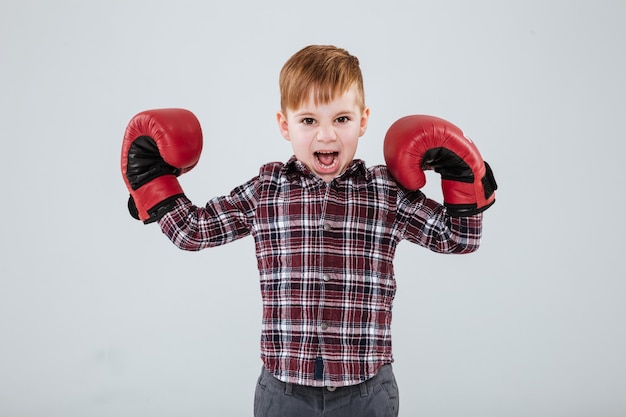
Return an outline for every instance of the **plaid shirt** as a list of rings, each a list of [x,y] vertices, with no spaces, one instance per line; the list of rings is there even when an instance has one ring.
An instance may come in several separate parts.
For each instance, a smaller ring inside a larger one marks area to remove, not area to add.
[[[393,362],[390,328],[396,286],[393,269],[394,254],[398,243],[404,239],[440,253],[467,253],[478,249],[482,226],[482,214],[461,218],[450,217],[443,206],[427,198],[420,191],[409,192],[397,186],[384,165],[366,168],[364,162],[356,159],[344,173],[327,185],[321,178],[311,174],[303,164],[292,157],[286,164],[272,163],[262,166],[259,175],[235,189],[227,196],[211,199],[204,208],[197,207],[184,197],[179,199],[176,207],[159,221],[162,231],[182,250],[196,250],[224,244],[251,234],[255,241],[263,307],[261,355],[267,370],[283,382],[312,386],[342,386],[358,384],[374,376],[382,365]]]

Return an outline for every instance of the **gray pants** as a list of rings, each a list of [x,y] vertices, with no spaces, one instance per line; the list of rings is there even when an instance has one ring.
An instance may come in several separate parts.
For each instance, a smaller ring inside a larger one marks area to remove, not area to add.
[[[399,402],[398,389],[391,365],[384,365],[376,376],[359,385],[337,388],[331,391],[327,388],[311,387],[283,383],[271,375],[263,368],[256,387],[254,405],[254,417],[348,417],[352,416],[365,417],[398,417]]]

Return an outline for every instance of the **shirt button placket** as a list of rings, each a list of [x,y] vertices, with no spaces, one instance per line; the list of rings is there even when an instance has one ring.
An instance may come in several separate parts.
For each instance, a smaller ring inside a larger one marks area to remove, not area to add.
[[[329,223],[325,222],[322,227],[323,227],[324,232],[328,232],[328,231],[332,230],[332,226]],[[322,279],[325,283],[326,282],[330,281],[330,274],[326,273],[323,273],[322,275]]]
[[[332,226],[327,222],[322,223],[322,240],[323,238],[323,234],[332,230]],[[320,332],[326,332],[324,331],[328,330],[329,326],[327,322],[321,322],[318,328],[322,331]],[[328,273],[322,273],[321,278],[323,282],[329,282],[332,276]],[[323,350],[323,338],[320,334],[320,340]],[[323,297],[319,300],[322,301],[322,302],[320,306],[323,311]]]

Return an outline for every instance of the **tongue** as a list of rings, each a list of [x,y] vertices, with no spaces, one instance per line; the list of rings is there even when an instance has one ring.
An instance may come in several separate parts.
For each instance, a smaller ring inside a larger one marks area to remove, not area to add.
[[[330,165],[334,162],[335,154],[333,153],[318,153],[318,158],[321,163],[325,165]]]

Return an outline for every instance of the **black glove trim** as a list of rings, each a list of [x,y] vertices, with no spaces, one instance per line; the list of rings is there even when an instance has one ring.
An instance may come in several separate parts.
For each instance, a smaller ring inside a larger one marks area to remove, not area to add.
[[[481,207],[477,207],[477,204],[473,204],[457,205],[445,203],[444,204],[446,208],[449,215],[453,217],[466,217],[481,213],[486,210],[490,207],[495,203],[495,199],[486,205]]]
[[[160,202],[153,207],[147,210],[149,218],[144,221],[144,224],[147,224],[155,222],[159,220],[166,214],[172,210],[176,207],[176,200],[181,197],[184,197],[184,194],[178,194],[170,197]]]
[[[485,176],[481,180],[485,194],[485,199],[489,199],[498,187],[492,170],[490,166],[487,162],[484,162],[486,170]]]

